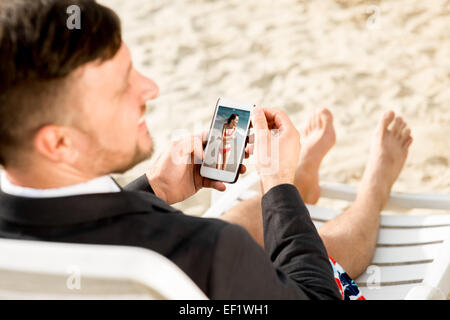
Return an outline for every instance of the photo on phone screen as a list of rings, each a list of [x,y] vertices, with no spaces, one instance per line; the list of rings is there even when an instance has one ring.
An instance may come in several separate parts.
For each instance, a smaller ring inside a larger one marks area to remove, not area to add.
[[[243,150],[245,144],[250,117],[250,111],[234,108],[219,105],[215,119],[211,129],[209,140],[205,152],[205,159],[203,165],[207,167],[223,171],[236,172],[240,163]]]

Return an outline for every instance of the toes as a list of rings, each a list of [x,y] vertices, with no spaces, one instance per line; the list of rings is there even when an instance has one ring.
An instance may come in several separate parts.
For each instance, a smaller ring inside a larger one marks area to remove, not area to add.
[[[332,120],[333,116],[330,110],[326,108],[322,108],[320,111],[321,116],[325,118],[324,119],[328,120]]]
[[[324,127],[327,124],[333,121],[333,117],[331,112],[326,108],[322,108],[319,112],[319,123],[320,127]]]
[[[405,129],[407,125],[406,123],[402,118],[402,121],[396,135],[397,138],[402,139],[404,138],[404,135],[406,131]]]
[[[403,132],[401,138],[402,147],[403,146],[409,145],[412,142],[411,132],[410,128],[406,128]],[[410,141],[411,139],[411,142],[408,141]]]
[[[319,128],[323,128],[323,127],[325,123],[324,122],[324,118],[323,120],[322,116],[320,111],[317,115],[317,124]]]
[[[389,125],[393,120],[395,116],[395,114],[391,109],[383,114],[381,121],[379,123],[379,129],[383,132],[387,130],[387,128]]]
[[[413,141],[413,138],[410,136],[402,143],[402,147],[406,149],[409,148],[409,147]]]
[[[392,124],[391,132],[394,137],[398,137],[401,132],[402,128],[402,127],[404,123],[403,119],[400,117],[396,117],[393,126]]]
[[[333,119],[332,113],[326,108],[323,108],[318,111],[313,112],[308,119],[305,125],[304,126],[303,132],[304,132],[306,136],[313,131],[318,128],[322,128],[326,127],[329,123],[332,123]]]
[[[407,129],[404,129],[401,136],[402,140],[403,141],[407,139],[409,137],[410,137],[411,132],[410,128],[405,128]]]

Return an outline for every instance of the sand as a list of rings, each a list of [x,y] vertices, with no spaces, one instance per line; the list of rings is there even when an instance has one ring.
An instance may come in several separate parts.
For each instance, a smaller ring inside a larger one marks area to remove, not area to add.
[[[122,19],[124,38],[130,48],[136,68],[159,84],[161,92],[159,97],[148,104],[148,126],[155,143],[155,156],[118,178],[124,184],[147,170],[175,131],[198,132],[208,127],[217,98],[223,96],[285,110],[300,129],[309,112],[325,106],[333,112],[337,134],[337,143],[324,160],[320,173],[322,181],[332,181],[358,186],[367,158],[370,135],[384,109],[392,109],[403,116],[411,127],[414,140],[405,167],[393,189],[400,192],[450,194],[450,1],[439,0],[431,1],[347,1],[245,0],[210,1],[204,0],[140,1],[100,0],[116,11]],[[202,190],[198,194],[177,206],[189,214],[199,215],[209,207],[209,190]],[[423,214],[428,212],[414,211],[401,214]]]

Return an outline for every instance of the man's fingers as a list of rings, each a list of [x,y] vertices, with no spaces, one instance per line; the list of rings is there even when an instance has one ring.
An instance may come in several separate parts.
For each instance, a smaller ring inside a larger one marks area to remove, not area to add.
[[[219,191],[225,191],[226,189],[226,187],[224,183],[219,181],[212,180],[204,177],[203,186],[207,188],[211,188],[215,189]]]
[[[253,111],[252,115],[253,131],[255,136],[254,143],[256,150],[267,150],[267,148],[270,144],[270,133],[266,117],[263,108],[259,107],[255,107],[252,111]]]
[[[201,141],[203,146],[205,146],[207,142],[207,140],[209,136],[209,128],[208,130],[204,130],[200,132],[195,134],[192,136],[190,137],[195,137],[195,138],[200,140]]]
[[[205,146],[207,142],[207,140],[209,136],[209,130],[205,130],[201,132],[201,134],[203,146]]]
[[[248,138],[247,139],[249,144],[253,144],[254,142],[254,134],[253,130],[251,130],[249,136],[248,134]]]
[[[222,182],[214,180],[209,179],[207,178],[203,178],[203,187],[207,188],[211,188],[215,189],[219,191],[225,191],[226,189],[226,185]],[[242,164],[240,167],[239,172],[240,170],[240,174],[244,174],[247,170],[246,166]]]
[[[281,110],[277,109],[269,108],[264,108],[264,113],[268,123],[270,124],[269,129],[278,129],[282,130],[286,127],[294,127],[294,126],[289,118],[286,113]]]
[[[255,107],[252,111],[252,125],[255,131],[260,130],[267,130],[268,128],[267,120],[265,114],[264,109],[260,107]]]
[[[203,145],[203,138],[204,132],[201,132],[203,133],[193,135],[189,140],[190,146],[187,151],[193,154],[194,160],[193,164],[194,163],[200,163],[204,160],[205,156],[205,154]]]
[[[295,128],[295,127],[290,119],[284,111],[278,109],[270,108],[255,107],[252,111],[252,127],[253,132],[263,131],[267,130],[277,129],[281,131],[287,130]],[[249,136],[249,140],[254,137]],[[263,116],[261,113],[262,110]]]
[[[253,154],[254,148],[254,144],[248,144],[245,149],[245,158],[247,158],[251,155]]]
[[[187,147],[187,152],[190,153],[194,152],[194,157],[197,159],[204,160],[205,158],[205,154],[204,149],[207,143],[207,142],[209,135],[209,129],[207,130],[203,130],[202,132],[195,134],[189,138],[187,138],[189,145],[189,147]]]

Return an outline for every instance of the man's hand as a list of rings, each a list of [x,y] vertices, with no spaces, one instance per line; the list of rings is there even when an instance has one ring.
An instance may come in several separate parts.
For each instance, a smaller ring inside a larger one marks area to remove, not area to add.
[[[209,188],[213,188],[222,192],[227,188],[223,182],[213,180],[200,176],[201,161],[205,158],[204,149],[204,145],[208,136],[208,131],[203,133],[172,142],[164,154],[160,156],[153,167],[146,175],[149,183],[157,196],[170,204],[173,204],[184,200],[193,195],[199,190],[204,187]],[[246,167],[242,164],[240,168],[240,173],[245,173]],[[246,153],[246,159],[249,155]]]
[[[273,187],[280,184],[287,183],[293,184],[295,175],[296,168],[298,164],[300,152],[300,134],[288,117],[283,111],[274,109],[264,109],[260,107],[255,107],[252,112],[252,124],[254,131],[254,154],[256,157],[256,168],[261,179],[262,192],[265,193]]]

